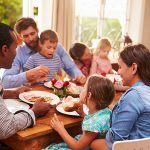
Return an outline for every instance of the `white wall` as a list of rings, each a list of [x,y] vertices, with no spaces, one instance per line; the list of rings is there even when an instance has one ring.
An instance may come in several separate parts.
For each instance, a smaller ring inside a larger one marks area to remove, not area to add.
[[[130,17],[129,24],[128,33],[131,38],[132,38],[134,42],[139,42],[137,43],[141,42],[142,35],[143,33],[142,34],[143,30],[142,32],[143,24],[144,9],[145,5],[145,0],[130,0]]]
[[[141,42],[145,45],[150,49],[150,0],[145,0],[145,7],[144,11],[145,9],[144,13],[143,26],[142,33]]]
[[[52,7],[53,1],[51,0],[39,0],[39,4],[38,8],[39,6],[38,13],[38,24],[39,32],[40,32],[46,29],[51,29],[52,12]]]

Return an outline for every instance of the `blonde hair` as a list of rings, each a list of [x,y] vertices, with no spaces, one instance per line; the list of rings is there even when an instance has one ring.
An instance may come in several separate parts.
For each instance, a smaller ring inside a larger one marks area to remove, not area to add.
[[[109,47],[109,52],[111,49],[111,43],[109,39],[110,38],[104,37],[100,39],[94,52],[94,54],[99,54],[99,49],[105,47]]]

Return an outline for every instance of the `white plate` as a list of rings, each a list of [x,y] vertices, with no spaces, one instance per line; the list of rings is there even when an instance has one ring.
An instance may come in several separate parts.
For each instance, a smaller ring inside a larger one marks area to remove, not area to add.
[[[69,82],[70,84],[68,88],[68,94],[80,94],[83,88],[82,86],[78,86],[75,84],[71,82]],[[44,85],[46,87],[54,89],[52,85],[51,81],[47,81],[49,82],[45,82]]]
[[[112,81],[113,83],[115,79],[117,81],[119,82],[122,82],[122,79],[120,75],[116,74],[106,74],[106,77]]]
[[[62,104],[58,104],[60,105],[57,105],[56,110],[61,113],[68,115],[75,116],[79,116],[79,115],[76,111],[70,112],[66,112],[63,108]],[[89,110],[86,105],[83,105],[83,109],[86,115],[87,113],[88,115],[88,110]]]
[[[51,81],[47,81],[49,82],[44,82],[44,86],[50,88],[52,88],[53,89]]]
[[[59,97],[56,95],[48,92],[42,91],[27,91],[29,92],[24,92],[19,94],[19,98],[23,101],[30,104],[34,104],[34,102],[32,102],[28,101],[25,97],[27,96],[28,97],[32,96],[31,97],[35,96],[46,97],[51,97],[52,99],[51,103],[49,104],[53,105],[58,104],[60,101]]]
[[[19,110],[29,109],[29,105],[25,103],[21,102],[16,99],[5,99],[4,101],[7,107],[10,112],[14,113]]]

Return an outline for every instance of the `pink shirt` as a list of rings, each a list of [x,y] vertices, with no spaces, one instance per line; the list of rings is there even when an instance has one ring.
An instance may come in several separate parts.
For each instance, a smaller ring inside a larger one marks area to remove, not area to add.
[[[112,69],[112,67],[109,59],[105,59],[101,58],[98,56],[93,56],[92,65],[91,66],[90,75],[97,73],[95,74],[100,74],[107,73],[105,74],[111,73]]]

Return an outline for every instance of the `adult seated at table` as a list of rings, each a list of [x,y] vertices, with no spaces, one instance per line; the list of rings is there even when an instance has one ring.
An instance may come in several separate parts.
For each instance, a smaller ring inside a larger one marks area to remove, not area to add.
[[[49,111],[50,107],[50,104],[45,103],[40,101],[40,100],[35,103],[32,108],[27,110],[23,110],[23,109],[18,111],[14,114],[8,111],[4,102],[3,98],[18,98],[18,95],[22,92],[29,90],[31,89],[24,87],[23,87],[15,91],[9,91],[11,90],[4,91],[2,90],[1,81],[0,83],[0,139],[4,139],[16,133],[17,131],[22,130],[30,126],[31,128],[35,123],[35,117],[37,117],[41,116],[45,114]],[[0,68],[5,68],[7,69],[11,67],[13,60],[16,54],[16,45],[17,47],[15,36],[12,28],[2,23],[0,23]]]
[[[78,43],[74,43],[69,50],[69,53],[72,58],[77,66],[82,72],[86,77],[89,76],[91,66],[92,58],[92,53],[91,51],[85,44],[77,42]]]
[[[49,74],[49,68],[45,66],[39,66],[33,69],[26,71],[24,65],[29,57],[34,54],[37,53],[40,48],[39,45],[38,29],[36,24],[34,20],[31,18],[21,18],[16,22],[15,27],[16,32],[19,34],[22,39],[24,43],[24,44],[21,45],[17,47],[17,53],[13,63],[11,69],[5,71],[3,75],[3,84],[4,88],[8,88],[15,87],[19,86],[27,82],[36,83],[38,82],[47,80],[47,74]],[[81,71],[80,71],[71,59],[67,52],[66,51],[60,43],[59,43],[56,49],[56,54],[58,54],[63,63],[64,69],[68,75],[72,78],[75,78],[75,81],[79,83],[84,84],[85,82],[85,78]]]
[[[91,148],[95,150],[107,149],[111,150],[112,146],[115,141],[129,140],[136,139],[140,139],[150,137],[150,102],[150,62],[149,64],[150,56],[150,52],[144,45],[140,44],[136,45],[132,45],[125,47],[123,51],[120,53],[119,62],[119,69],[118,71],[121,76],[123,79],[123,84],[131,87],[131,88],[127,90],[113,109],[112,111],[111,126],[106,136],[106,140],[96,140],[91,144]]]

